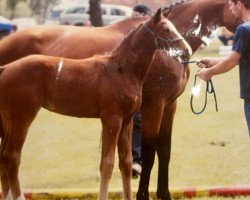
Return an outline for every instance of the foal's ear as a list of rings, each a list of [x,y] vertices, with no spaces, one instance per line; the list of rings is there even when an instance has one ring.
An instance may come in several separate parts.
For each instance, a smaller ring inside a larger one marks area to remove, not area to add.
[[[162,17],[162,13],[161,8],[159,8],[156,13],[153,17],[153,21],[155,24],[160,21]]]
[[[167,18],[167,17],[169,14],[171,10],[171,7],[166,7],[162,9],[162,13],[165,18]]]

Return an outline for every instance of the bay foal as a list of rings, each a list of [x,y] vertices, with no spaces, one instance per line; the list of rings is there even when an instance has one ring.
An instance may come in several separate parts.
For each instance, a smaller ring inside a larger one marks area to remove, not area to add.
[[[119,161],[119,167],[122,175],[124,199],[132,200],[131,183],[131,167],[132,163],[131,148],[131,137],[132,119],[135,112],[140,107],[142,95],[142,83],[149,70],[150,63],[156,49],[171,48],[175,47],[185,51],[190,48],[178,33],[172,24],[164,17],[159,9],[155,15],[129,34],[125,40],[110,55],[92,57],[88,59],[82,60],[63,59],[59,57],[53,57],[38,55],[34,55],[26,57],[1,67],[0,84],[0,110],[1,122],[0,133],[2,140],[0,150],[1,181],[3,194],[3,199],[24,199],[19,184],[18,172],[21,156],[21,152],[29,127],[36,116],[41,107],[60,114],[77,117],[100,118],[102,123],[102,150],[100,168],[101,177],[100,182],[99,199],[104,200],[108,199],[108,184],[113,170],[115,149],[118,145]]]

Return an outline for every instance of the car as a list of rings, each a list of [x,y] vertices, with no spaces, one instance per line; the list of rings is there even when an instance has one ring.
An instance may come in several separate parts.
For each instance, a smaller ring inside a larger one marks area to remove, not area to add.
[[[12,32],[13,28],[13,26],[10,20],[2,16],[0,16],[0,39],[1,39],[6,36],[10,34]]]
[[[58,7],[49,8],[46,14],[46,15],[45,19],[44,24],[51,24],[49,25],[59,24],[59,18],[61,14],[65,9],[66,8],[62,7],[56,6]]]
[[[16,18],[12,20],[12,24],[16,25],[18,30],[20,30],[33,26],[37,25],[36,20],[34,18],[30,17],[26,17],[22,18]]]
[[[67,9],[62,12],[59,19],[60,23],[60,24],[77,25],[84,25],[84,22],[89,20],[89,4],[85,4],[87,5],[74,6]],[[103,4],[101,4],[103,25],[106,25],[113,21],[117,21],[125,18],[129,16],[131,16],[133,10],[129,7],[121,5]]]

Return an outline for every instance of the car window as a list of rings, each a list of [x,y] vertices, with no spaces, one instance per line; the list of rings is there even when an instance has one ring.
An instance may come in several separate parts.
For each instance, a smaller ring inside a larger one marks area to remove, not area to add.
[[[114,8],[112,8],[111,11],[111,15],[116,15],[125,16],[126,13],[124,13],[126,12],[120,9]]]
[[[102,8],[102,15],[106,15],[107,13],[105,8]]]
[[[66,13],[69,14],[83,14],[85,9],[85,7],[77,7],[69,9]]]

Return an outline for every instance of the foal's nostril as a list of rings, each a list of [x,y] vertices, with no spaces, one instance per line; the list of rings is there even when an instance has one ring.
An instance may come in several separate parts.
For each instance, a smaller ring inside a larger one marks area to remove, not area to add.
[[[183,50],[181,57],[182,60],[189,60],[189,59],[191,55],[189,51],[189,49],[184,49],[186,50]]]

